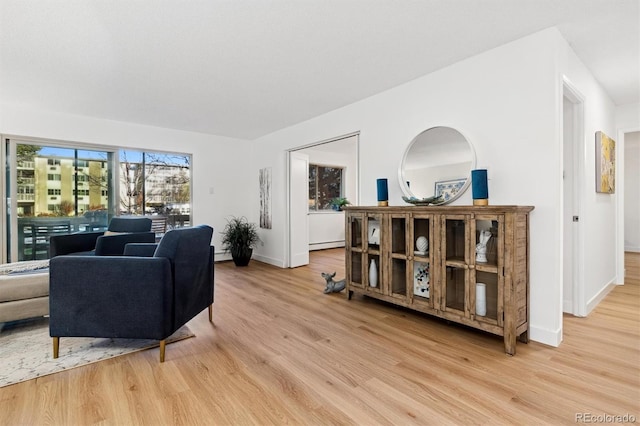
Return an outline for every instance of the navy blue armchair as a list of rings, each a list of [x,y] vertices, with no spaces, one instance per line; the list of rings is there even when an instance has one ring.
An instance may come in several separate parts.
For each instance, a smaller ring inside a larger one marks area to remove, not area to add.
[[[124,252],[133,256],[60,256],[50,259],[50,335],[53,339],[53,356],[57,359],[61,337],[89,337],[155,339],[160,341],[160,363],[165,361],[165,339],[203,310],[209,307],[209,320],[212,321],[212,307],[214,300],[214,271],[212,239],[213,229],[205,224],[191,228],[182,228],[168,231],[158,244],[134,244]]]
[[[62,255],[79,255],[114,256],[123,255],[126,244],[131,243],[155,243],[155,233],[151,231],[152,219],[145,217],[115,217],[110,220],[109,226],[106,232],[87,232],[64,235],[57,235],[50,238],[49,254],[51,258]]]

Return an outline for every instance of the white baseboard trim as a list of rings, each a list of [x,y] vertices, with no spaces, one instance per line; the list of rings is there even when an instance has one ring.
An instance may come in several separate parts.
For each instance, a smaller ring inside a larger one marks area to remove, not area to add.
[[[284,269],[284,262],[279,259],[275,259],[260,255],[255,254],[252,256],[252,260],[261,261],[259,262],[267,263]],[[214,255],[214,262],[233,261],[232,257],[230,253],[216,252]]]
[[[345,241],[343,240],[341,241],[326,242],[318,243],[313,243],[309,244],[309,251],[321,250],[326,249],[344,247],[345,245]]]
[[[284,261],[280,259],[276,259],[261,255],[254,254],[252,258],[254,260],[273,265],[274,266],[281,268],[285,268],[284,263]]]
[[[615,278],[610,280],[608,284],[603,287],[596,295],[587,302],[587,316],[617,285],[615,283]]]
[[[625,244],[624,250],[627,252],[640,252],[640,246],[626,246]]]
[[[214,262],[217,262],[233,260],[230,253],[219,252],[215,252],[214,255]]]
[[[529,335],[530,339],[537,342],[554,347],[558,347],[562,341],[562,329],[554,330],[548,330],[533,326],[530,326],[530,330]]]

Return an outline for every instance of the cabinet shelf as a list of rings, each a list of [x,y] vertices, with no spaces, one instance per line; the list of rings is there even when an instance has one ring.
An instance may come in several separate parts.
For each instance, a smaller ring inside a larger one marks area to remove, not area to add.
[[[476,270],[485,272],[497,274],[498,272],[498,266],[494,264],[480,264],[476,263],[475,268]]]
[[[505,352],[514,355],[516,348],[516,338],[526,343],[528,339],[529,303],[529,214],[534,208],[529,206],[413,206],[409,207],[345,207],[347,292],[349,300],[355,292],[466,325],[503,337]],[[372,258],[378,266],[378,287],[369,287],[368,268]],[[371,244],[365,229],[378,238],[375,246]]]
[[[459,260],[461,259],[447,259],[444,264],[448,267],[459,268],[464,269],[468,268],[468,264],[463,260],[465,259]]]

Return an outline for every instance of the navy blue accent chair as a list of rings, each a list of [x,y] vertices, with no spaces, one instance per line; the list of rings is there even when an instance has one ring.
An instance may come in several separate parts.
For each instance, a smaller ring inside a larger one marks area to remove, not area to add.
[[[49,254],[51,258],[62,255],[105,256],[116,256],[123,255],[126,244],[131,243],[155,243],[155,233],[151,231],[152,220],[147,217],[115,217],[110,220],[109,226],[106,232],[86,232],[64,235],[57,235],[50,238]]]
[[[125,250],[126,256],[58,256],[50,260],[50,335],[53,339],[54,358],[58,357],[60,337],[88,337],[154,339],[160,341],[160,362],[164,362],[165,340],[205,308],[209,308],[209,321],[212,321],[212,307],[214,300],[214,252],[211,243],[213,229],[206,225],[169,230],[158,244],[129,244]]]

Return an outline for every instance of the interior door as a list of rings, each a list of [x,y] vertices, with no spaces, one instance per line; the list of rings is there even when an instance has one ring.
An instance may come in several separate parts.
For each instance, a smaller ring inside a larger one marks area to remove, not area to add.
[[[290,152],[289,162],[290,178],[290,223],[289,236],[290,258],[289,267],[293,268],[309,264],[309,233],[308,210],[309,186],[308,182],[309,176],[309,156],[305,154],[297,152]]]

